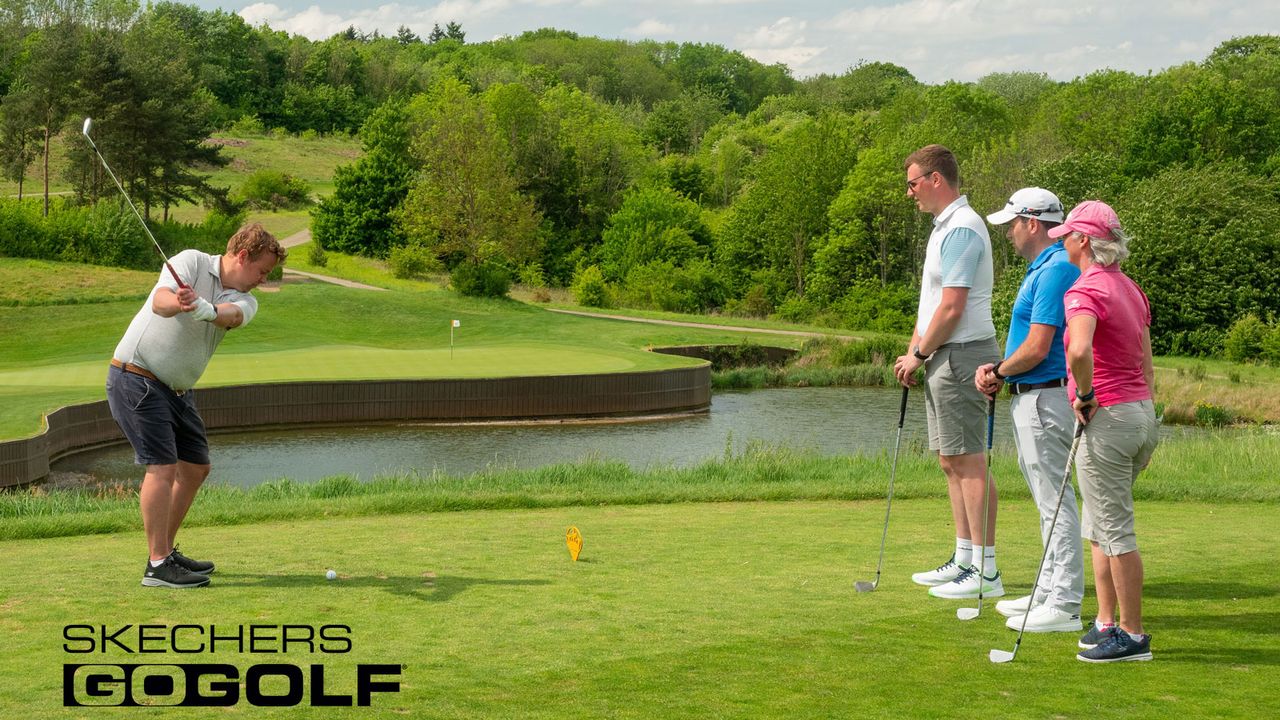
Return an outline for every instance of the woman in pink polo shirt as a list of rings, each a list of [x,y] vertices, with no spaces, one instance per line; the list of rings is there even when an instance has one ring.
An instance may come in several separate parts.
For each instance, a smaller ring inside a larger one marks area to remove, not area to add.
[[[1065,338],[1069,375],[1068,392],[1073,393],[1078,422],[1086,423],[1076,458],[1078,479],[1083,499],[1082,535],[1090,541],[1099,612],[1093,625],[1080,641],[1079,659],[1090,663],[1151,659],[1150,635],[1144,633],[1141,615],[1143,568],[1134,530],[1133,485],[1138,473],[1148,465],[1157,444],[1159,431],[1152,399],[1153,366],[1149,329],[1151,318],[1149,301],[1138,285],[1120,270],[1120,262],[1128,256],[1128,240],[1113,209],[1100,201],[1086,201],[1074,208],[1063,224],[1049,231],[1050,237],[1063,237],[1068,257],[1083,273],[1065,295],[1067,326]]]

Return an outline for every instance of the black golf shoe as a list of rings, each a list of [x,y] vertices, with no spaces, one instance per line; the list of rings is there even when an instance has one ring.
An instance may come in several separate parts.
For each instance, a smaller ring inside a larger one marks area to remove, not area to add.
[[[1077,658],[1083,662],[1099,663],[1129,661],[1142,661],[1151,660],[1153,656],[1150,650],[1150,635],[1143,635],[1135,641],[1129,633],[1117,627],[1095,647],[1078,653]]]
[[[1114,624],[1107,625],[1105,628],[1099,629],[1095,621],[1089,625],[1089,630],[1082,635],[1078,642],[1078,647],[1087,650],[1095,647],[1111,634],[1118,626]]]
[[[207,576],[194,573],[179,565],[170,554],[159,567],[153,567],[148,560],[141,583],[145,587],[164,587],[182,589],[206,586],[211,581]]]
[[[176,563],[190,572],[201,575],[209,575],[213,573],[215,569],[214,563],[210,561],[196,560],[190,558],[182,554],[175,545],[169,557]]]

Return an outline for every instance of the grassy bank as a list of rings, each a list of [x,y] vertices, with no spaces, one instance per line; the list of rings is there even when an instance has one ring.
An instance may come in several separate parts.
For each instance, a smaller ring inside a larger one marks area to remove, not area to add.
[[[785,449],[756,446],[734,455],[688,469],[662,467],[636,471],[621,463],[589,462],[524,470],[498,470],[467,476],[439,474],[386,476],[365,483],[342,475],[308,485],[280,479],[247,490],[213,484],[204,490],[187,523],[192,526],[231,525],[278,520],[416,512],[557,507],[575,505],[617,505],[776,500],[864,500],[883,497],[890,468],[887,454],[828,457]],[[1280,502],[1280,485],[1275,482],[1273,467],[1280,466],[1280,440],[1267,431],[1239,431],[1166,441],[1134,490],[1141,500],[1224,502]],[[133,486],[48,491],[40,487],[0,493],[0,539],[26,538],[138,530],[136,490]],[[894,495],[901,498],[945,498],[935,460],[919,448],[903,448]],[[1029,497],[1013,455],[996,453],[992,473],[1005,500]]]

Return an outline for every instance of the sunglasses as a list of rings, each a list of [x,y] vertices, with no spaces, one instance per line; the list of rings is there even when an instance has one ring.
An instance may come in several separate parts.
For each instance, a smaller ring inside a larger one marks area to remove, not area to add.
[[[906,181],[906,185],[909,191],[913,191],[916,189],[916,185],[934,173],[932,172],[927,172],[917,177]]]
[[[1064,209],[1059,205],[1053,204],[1046,208],[1034,208],[1026,207],[1016,210],[1010,210],[1013,214],[1021,216],[1027,216],[1038,217],[1045,213],[1060,213]],[[1006,206],[1006,210],[1013,204],[1008,202]]]

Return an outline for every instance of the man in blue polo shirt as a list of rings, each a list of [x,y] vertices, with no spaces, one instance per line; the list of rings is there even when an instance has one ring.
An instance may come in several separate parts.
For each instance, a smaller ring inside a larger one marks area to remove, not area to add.
[[[1080,613],[1084,584],[1079,520],[1073,491],[1068,481],[1053,537],[1048,536],[1066,467],[1073,431],[1074,417],[1066,390],[1066,364],[1063,336],[1066,323],[1063,297],[1081,273],[1067,258],[1062,242],[1049,238],[1048,230],[1064,222],[1063,206],[1057,197],[1047,190],[1033,187],[1016,191],[1003,209],[986,217],[994,225],[1008,224],[1007,235],[1018,254],[1030,263],[1015,299],[1003,361],[979,367],[974,380],[979,391],[992,396],[1007,384],[1012,397],[1010,407],[1019,462],[1039,512],[1042,542],[1049,548],[1034,597],[1029,595],[997,603],[997,611],[1009,618],[1006,626],[1018,631],[1025,615],[1027,632],[1079,632],[1082,628]]]

